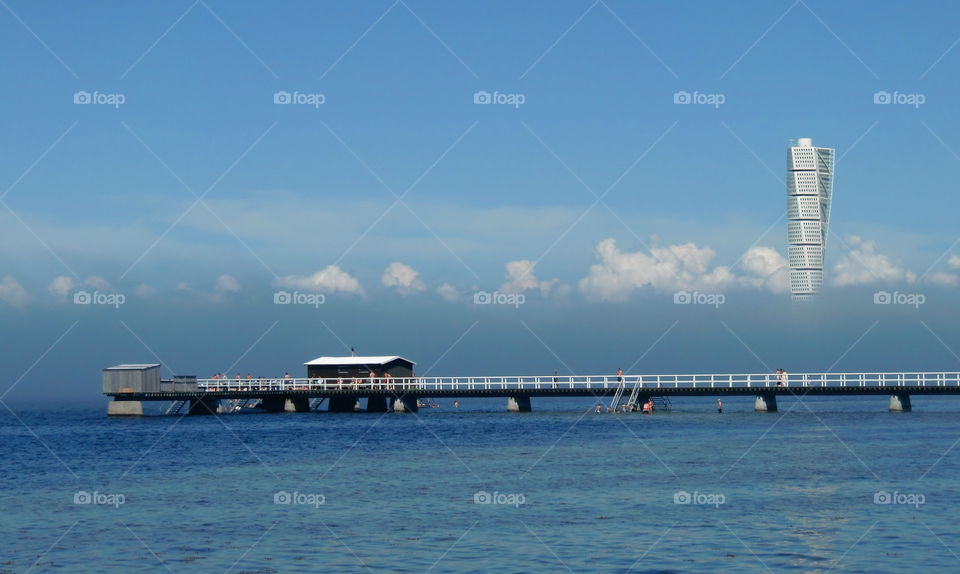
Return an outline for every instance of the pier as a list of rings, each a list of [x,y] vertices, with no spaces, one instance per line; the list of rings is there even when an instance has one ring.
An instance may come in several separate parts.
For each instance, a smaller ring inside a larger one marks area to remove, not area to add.
[[[309,412],[320,398],[329,412],[355,412],[359,399],[366,399],[369,412],[417,412],[419,399],[450,398],[504,397],[508,412],[529,412],[533,406],[533,399],[544,397],[593,397],[599,400],[609,400],[608,408],[631,411],[653,397],[691,397],[754,396],[756,412],[778,412],[777,398],[783,396],[836,395],[876,395],[889,396],[889,411],[906,412],[911,410],[911,395],[960,395],[960,372],[839,373],[739,374],[673,374],[639,375],[409,377],[367,377],[240,379],[199,379],[188,376],[159,381],[159,365],[122,365],[105,369],[104,394],[111,398],[108,415],[142,415],[142,401],[180,401],[190,414],[215,414],[221,400],[259,400],[263,410],[279,412]],[[145,380],[138,389],[134,379],[121,388],[116,382],[108,383],[107,372],[124,370],[144,373]]]

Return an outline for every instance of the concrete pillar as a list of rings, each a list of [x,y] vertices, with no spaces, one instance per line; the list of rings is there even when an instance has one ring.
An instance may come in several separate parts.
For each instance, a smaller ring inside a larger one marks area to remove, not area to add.
[[[755,405],[755,412],[776,412],[778,411],[776,395],[772,393],[764,393],[756,396]]]
[[[367,406],[366,411],[368,412],[383,413],[388,411],[387,404],[387,397],[383,396],[367,397]]]
[[[215,398],[196,398],[190,399],[189,406],[188,415],[205,415],[216,414],[218,411],[220,400]]]
[[[331,396],[328,400],[328,412],[337,413],[354,412],[354,408],[358,397],[352,396]]]
[[[394,412],[410,412],[414,413],[418,412],[418,403],[417,398],[409,395],[405,395],[393,398],[393,408]]]
[[[894,412],[910,412],[912,409],[910,395],[906,393],[897,394],[891,395],[889,401],[889,411]]]
[[[140,401],[112,400],[108,403],[108,416],[143,416],[142,402]]]
[[[529,396],[507,396],[507,412],[531,412],[531,400]]]
[[[308,397],[289,397],[285,399],[283,408],[284,412],[310,412],[309,401]]]

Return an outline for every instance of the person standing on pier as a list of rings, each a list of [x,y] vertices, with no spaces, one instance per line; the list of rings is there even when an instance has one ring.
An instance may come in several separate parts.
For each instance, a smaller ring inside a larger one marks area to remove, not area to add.
[[[618,367],[617,372],[616,370],[617,381],[619,382],[623,382],[623,373],[622,369]]]

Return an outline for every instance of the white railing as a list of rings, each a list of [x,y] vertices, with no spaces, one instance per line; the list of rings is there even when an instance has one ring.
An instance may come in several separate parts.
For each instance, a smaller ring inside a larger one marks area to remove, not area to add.
[[[386,390],[427,392],[432,391],[503,391],[514,390],[533,391],[614,390],[621,385],[621,378],[615,375],[559,376],[545,376],[430,377],[396,378],[359,378],[311,379],[307,378],[197,379],[198,390],[207,392],[296,391]],[[642,390],[673,389],[742,389],[823,388],[840,389],[894,387],[960,387],[960,372],[902,372],[898,373],[791,373],[782,375],[772,374],[697,374],[675,375],[622,375],[622,382],[627,390],[639,386]]]

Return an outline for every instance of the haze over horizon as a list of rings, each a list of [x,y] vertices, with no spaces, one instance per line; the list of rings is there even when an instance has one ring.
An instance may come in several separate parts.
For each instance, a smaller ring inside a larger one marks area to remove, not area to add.
[[[123,362],[163,362],[163,374],[302,374],[302,362],[323,354],[399,354],[418,362],[418,374],[603,373],[622,368],[645,373],[703,372],[960,370],[960,239],[957,225],[960,134],[956,6],[905,5],[876,10],[867,2],[694,3],[649,5],[607,1],[562,4],[438,3],[405,1],[350,4],[237,5],[213,1],[154,4],[53,5],[10,0],[0,11],[0,42],[11,81],[0,97],[5,116],[0,169],[0,318],[4,324],[2,401],[10,404],[47,397],[100,400],[100,368]],[[786,278],[785,163],[788,140],[804,137],[838,152],[823,296],[815,306],[791,306]]]

